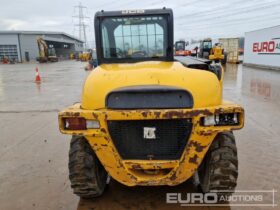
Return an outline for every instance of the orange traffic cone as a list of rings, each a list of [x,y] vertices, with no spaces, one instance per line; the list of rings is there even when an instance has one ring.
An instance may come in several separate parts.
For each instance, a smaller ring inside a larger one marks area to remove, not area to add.
[[[41,82],[41,79],[39,74],[38,67],[36,67],[36,75],[35,82]]]

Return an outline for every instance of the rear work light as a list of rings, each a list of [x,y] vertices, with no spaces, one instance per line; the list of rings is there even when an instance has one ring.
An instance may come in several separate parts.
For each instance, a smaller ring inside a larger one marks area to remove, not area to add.
[[[239,125],[239,114],[237,113],[222,113],[224,114],[213,115],[207,116],[202,118],[201,120],[201,124],[204,126],[222,126],[235,125]]]
[[[85,118],[77,117],[73,117],[69,118],[64,118],[64,126],[65,130],[81,130],[92,129],[96,129],[100,128],[100,126],[99,121],[95,120],[86,120]]]

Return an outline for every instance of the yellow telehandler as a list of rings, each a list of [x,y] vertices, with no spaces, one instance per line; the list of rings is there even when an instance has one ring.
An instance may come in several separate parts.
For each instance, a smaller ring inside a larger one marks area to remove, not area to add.
[[[237,182],[238,171],[237,150],[233,130],[241,129],[244,124],[244,109],[239,105],[232,102],[223,100],[223,68],[218,64],[210,64],[202,63],[198,65],[192,61],[187,65],[173,58],[173,13],[171,9],[164,9],[143,10],[105,11],[97,12],[95,16],[95,36],[98,65],[88,76],[83,87],[81,103],[77,103],[59,112],[59,128],[62,133],[72,135],[69,156],[69,176],[74,193],[83,198],[97,197],[102,195],[110,177],[127,186],[144,185],[142,186],[177,185],[186,181],[196,174],[204,193],[213,192],[220,194],[233,192]]]

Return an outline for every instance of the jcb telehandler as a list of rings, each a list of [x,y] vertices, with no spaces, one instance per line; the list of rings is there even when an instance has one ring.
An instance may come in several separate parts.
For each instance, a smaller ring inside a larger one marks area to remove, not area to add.
[[[222,47],[223,46],[219,43],[211,44],[213,43],[212,39],[208,38],[201,41],[199,51],[199,57],[204,59],[208,59],[217,62],[221,62],[222,64],[226,64],[227,60],[227,55]]]
[[[217,62],[219,62],[225,59],[224,50],[221,46],[221,44],[217,43],[213,46],[213,47],[210,52],[209,59],[210,60]]]
[[[85,82],[82,94],[82,101],[64,110],[59,113],[59,126],[62,133],[72,135],[69,156],[69,176],[74,193],[81,197],[86,198],[101,196],[108,182],[108,176],[127,186],[146,185],[152,186],[165,185],[174,186],[186,181],[194,175],[198,175],[201,187],[204,193],[215,191],[233,191],[236,185],[238,173],[237,150],[233,130],[242,129],[244,122],[244,111],[242,107],[236,104],[223,100],[223,70],[218,64],[199,66],[194,65],[188,66],[175,60],[173,56],[173,14],[171,9],[164,8],[153,10],[130,10],[109,12],[105,11],[97,12],[95,16],[95,30],[97,57],[99,66],[92,71]]]

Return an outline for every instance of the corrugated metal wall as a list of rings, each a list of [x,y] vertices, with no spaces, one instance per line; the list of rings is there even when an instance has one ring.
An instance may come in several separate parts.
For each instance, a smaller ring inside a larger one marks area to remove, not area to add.
[[[28,53],[30,61],[31,60],[36,60],[36,56],[37,58],[39,55],[39,51],[37,43],[37,39],[38,35],[24,34],[20,34],[19,37],[20,37],[21,49],[22,57],[23,61],[27,61],[27,57],[26,54]]]
[[[24,62],[29,60],[34,62],[39,55],[39,51],[37,41],[37,37],[41,37],[48,42],[52,42],[61,43],[62,47],[56,49],[58,56],[62,58],[69,58],[70,52],[79,52],[83,51],[83,44],[76,40],[62,34],[41,34],[19,33],[20,34],[14,33],[7,33],[3,34],[0,34],[0,47],[1,51],[5,52],[5,56],[8,52],[12,52],[6,57],[14,58],[17,54],[17,61],[21,62],[22,61]],[[68,48],[63,48],[63,42],[69,46]],[[15,48],[16,50],[18,52],[15,52]]]

